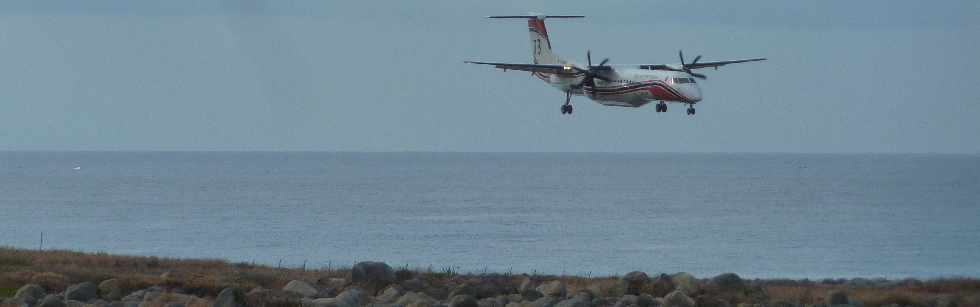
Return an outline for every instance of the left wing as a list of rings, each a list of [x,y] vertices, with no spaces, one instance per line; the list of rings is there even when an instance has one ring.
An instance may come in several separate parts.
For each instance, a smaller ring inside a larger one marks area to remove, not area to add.
[[[464,61],[464,63],[487,65],[491,65],[498,69],[509,70],[514,70],[545,73],[564,74],[576,74],[582,71],[578,68],[569,64],[562,65],[556,64],[529,64],[507,63],[482,62],[472,61]]]

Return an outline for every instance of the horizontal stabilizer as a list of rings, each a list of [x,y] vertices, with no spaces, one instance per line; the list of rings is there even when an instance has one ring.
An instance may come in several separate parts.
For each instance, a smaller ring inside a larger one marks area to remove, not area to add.
[[[487,16],[487,18],[494,19],[525,19],[536,18],[540,19],[563,18],[583,18],[586,16],[578,15],[505,15],[503,16]]]

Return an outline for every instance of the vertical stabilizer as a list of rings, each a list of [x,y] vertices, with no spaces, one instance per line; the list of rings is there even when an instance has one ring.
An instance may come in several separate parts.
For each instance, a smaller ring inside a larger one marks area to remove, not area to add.
[[[502,19],[527,19],[531,48],[532,56],[534,64],[560,64],[560,59],[553,53],[551,44],[545,23],[545,19],[552,18],[582,18],[585,16],[553,15],[544,15],[540,16],[528,15],[522,15],[518,16],[490,16],[487,18]]]

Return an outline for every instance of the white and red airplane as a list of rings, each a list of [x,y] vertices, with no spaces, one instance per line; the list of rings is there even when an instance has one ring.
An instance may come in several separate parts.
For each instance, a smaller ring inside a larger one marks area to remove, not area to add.
[[[584,18],[584,16],[560,15],[518,15],[514,16],[488,16],[492,19],[527,19],[534,64],[503,63],[470,61],[464,63],[492,65],[498,69],[527,71],[552,86],[557,88],[566,94],[565,102],[561,107],[562,114],[572,114],[573,108],[570,103],[572,95],[583,95],[600,104],[610,106],[639,107],[653,101],[658,101],[657,112],[667,112],[667,102],[688,104],[687,115],[695,115],[694,105],[702,100],[701,91],[694,78],[706,79],[704,75],[694,72],[695,69],[714,68],[730,64],[766,60],[762,58],[709,62],[700,62],[700,54],[690,64],[684,61],[683,53],[679,52],[680,64],[670,64],[607,65],[608,58],[603,60],[596,66],[592,65],[590,52],[587,52],[587,65],[582,65],[563,60],[552,52],[552,46],[544,23],[545,19],[570,18]]]

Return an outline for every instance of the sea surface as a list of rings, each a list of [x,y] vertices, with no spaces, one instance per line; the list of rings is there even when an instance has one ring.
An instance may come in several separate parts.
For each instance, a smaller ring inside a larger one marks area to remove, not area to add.
[[[980,277],[980,155],[629,154],[577,153],[416,153],[242,152],[0,152],[0,246],[76,250],[173,257],[202,257],[296,267],[348,267],[356,261],[381,260],[395,266],[440,270],[593,275],[621,274],[635,270],[670,273],[684,271],[703,277],[731,271],[746,277],[824,278],[877,277],[897,278]]]

